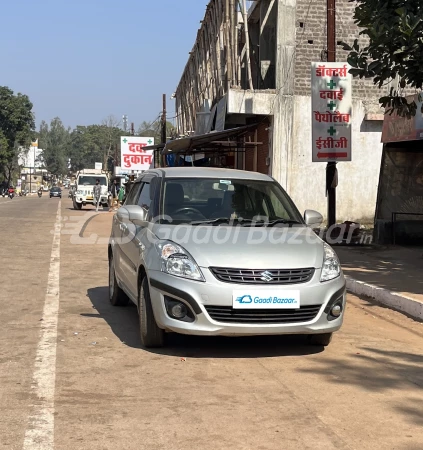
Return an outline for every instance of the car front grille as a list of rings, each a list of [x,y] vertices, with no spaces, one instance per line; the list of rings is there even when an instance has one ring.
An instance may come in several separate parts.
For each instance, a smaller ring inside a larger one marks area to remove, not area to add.
[[[257,269],[243,269],[229,268],[209,267],[214,276],[220,281],[229,283],[252,284],[277,284],[281,285],[292,284],[305,283],[311,280],[314,274],[314,268],[294,269]]]
[[[315,319],[322,305],[311,305],[303,306],[298,309],[235,309],[229,306],[205,306],[206,310],[212,319],[218,322],[230,323],[257,324],[287,324],[309,322]]]

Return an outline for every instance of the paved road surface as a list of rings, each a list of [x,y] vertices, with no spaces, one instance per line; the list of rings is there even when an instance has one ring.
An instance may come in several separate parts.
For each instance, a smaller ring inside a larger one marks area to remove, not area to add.
[[[0,199],[0,248],[2,263],[0,274],[0,301],[1,311],[0,348],[0,449],[80,450],[115,449],[389,449],[422,450],[423,443],[423,325],[392,311],[375,306],[350,296],[345,326],[326,350],[307,346],[302,339],[285,337],[233,339],[195,338],[170,336],[168,348],[158,351],[147,351],[139,347],[136,307],[113,309],[107,300],[107,260],[106,245],[111,212],[72,211],[70,199],[33,198]]]

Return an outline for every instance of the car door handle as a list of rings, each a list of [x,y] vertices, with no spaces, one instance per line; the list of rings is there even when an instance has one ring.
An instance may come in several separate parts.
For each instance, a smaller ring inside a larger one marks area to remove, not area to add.
[[[127,230],[127,226],[124,224],[120,224],[119,227],[122,232],[126,230]]]

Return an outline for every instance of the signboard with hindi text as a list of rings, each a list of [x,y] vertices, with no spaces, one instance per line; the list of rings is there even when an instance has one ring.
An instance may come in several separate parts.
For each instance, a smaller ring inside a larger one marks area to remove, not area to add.
[[[312,162],[352,161],[352,77],[348,72],[350,67],[347,63],[321,62],[313,62],[312,67],[312,76],[311,80],[312,94]]]
[[[121,165],[122,171],[128,172],[135,171],[135,172],[144,171],[154,167],[154,150],[145,151],[143,147],[154,145],[154,137],[125,136],[121,138]]]

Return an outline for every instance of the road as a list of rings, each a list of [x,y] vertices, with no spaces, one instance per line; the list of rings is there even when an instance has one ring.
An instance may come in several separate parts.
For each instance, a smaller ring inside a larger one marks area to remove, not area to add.
[[[112,213],[72,210],[70,199],[32,198],[0,199],[0,248],[2,263],[0,274],[0,299],[1,311],[0,346],[0,449],[39,450],[156,449],[388,449],[422,450],[423,443],[423,325],[400,314],[350,296],[344,326],[327,349],[309,347],[300,337],[232,338],[205,338],[170,336],[168,346],[160,351],[146,351],[139,346],[136,307],[114,308],[109,305],[107,295],[107,241]]]

